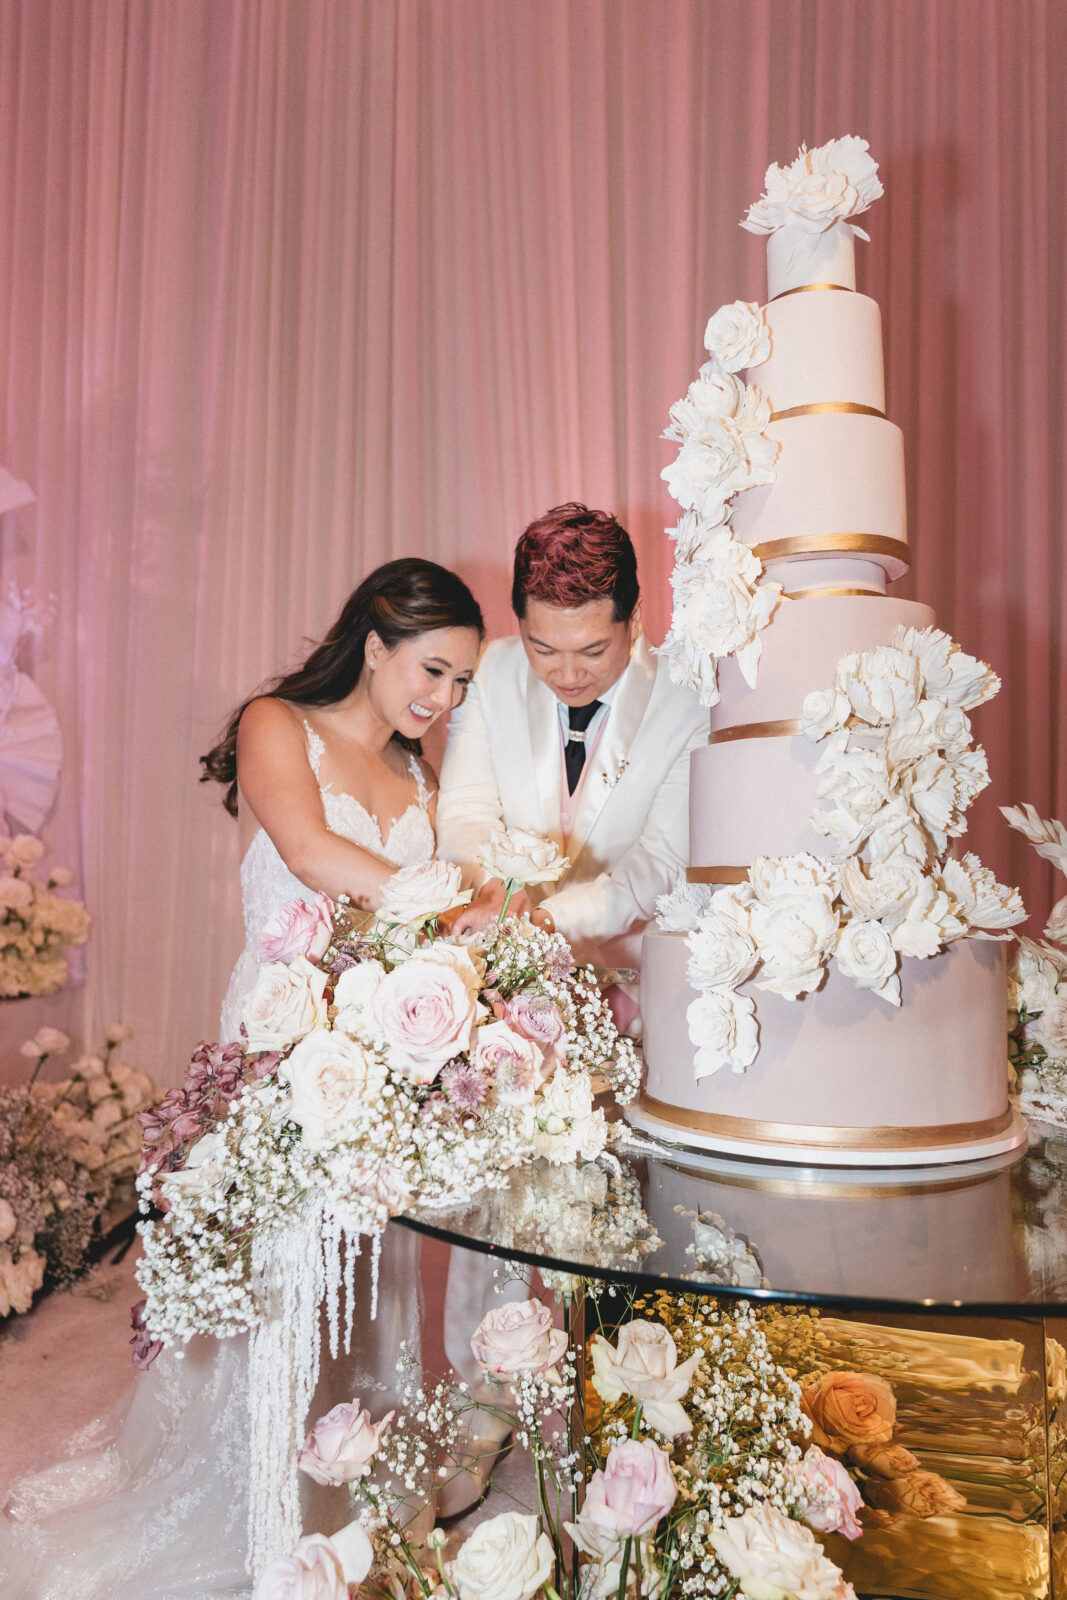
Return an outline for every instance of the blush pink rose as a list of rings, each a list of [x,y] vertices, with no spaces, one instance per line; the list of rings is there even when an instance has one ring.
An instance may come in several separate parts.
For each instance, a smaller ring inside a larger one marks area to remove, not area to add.
[[[551,1057],[558,1064],[565,1063],[567,1054],[565,1025],[557,1007],[548,995],[519,993],[504,1006],[502,1018],[509,1026],[539,1047],[546,1059]]]
[[[677,1489],[666,1453],[650,1439],[626,1440],[610,1450],[604,1468],[595,1472],[589,1482],[582,1514],[585,1519],[622,1537],[649,1534],[676,1501]]]
[[[367,1476],[381,1445],[382,1437],[396,1413],[391,1411],[375,1425],[368,1412],[354,1401],[337,1405],[316,1422],[304,1442],[298,1462],[299,1468],[321,1485],[336,1486]]]
[[[371,998],[369,1011],[391,1049],[391,1065],[415,1083],[429,1083],[448,1060],[469,1050],[477,1012],[477,1000],[463,972],[453,963],[428,954],[413,956],[385,976]]]
[[[473,1065],[486,1076],[492,1086],[491,1098],[498,1105],[513,1106],[533,1102],[538,1085],[543,1081],[543,1057],[539,1046],[503,1021],[495,1021],[478,1028],[475,1040]]]
[[[840,1533],[851,1540],[860,1536],[863,1531],[857,1516],[863,1501],[856,1484],[841,1463],[826,1454],[816,1445],[811,1445],[805,1453],[800,1468],[801,1482],[807,1504],[803,1520],[808,1527],[819,1533]]]
[[[319,1536],[311,1536],[301,1540],[296,1552],[292,1555],[274,1560],[262,1571],[253,1593],[253,1600],[349,1600],[349,1589],[338,1554],[327,1539]]]
[[[317,892],[310,903],[303,899],[289,901],[278,908],[260,930],[258,945],[261,960],[290,963],[297,955],[316,963],[328,948],[333,932],[331,901],[324,895]]]
[[[562,1358],[567,1346],[567,1334],[554,1326],[549,1309],[535,1298],[522,1302],[511,1302],[492,1308],[482,1320],[471,1339],[471,1348],[477,1360],[486,1372],[497,1377],[508,1377],[524,1372],[540,1373],[549,1370]]]

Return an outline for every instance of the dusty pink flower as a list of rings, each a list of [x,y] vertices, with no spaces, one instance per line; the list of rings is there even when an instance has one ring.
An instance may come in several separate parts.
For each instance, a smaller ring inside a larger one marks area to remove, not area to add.
[[[623,1537],[650,1533],[675,1502],[677,1489],[666,1453],[650,1439],[630,1440],[612,1448],[603,1469],[596,1471],[590,1479],[582,1512],[584,1519]]]
[[[841,1463],[826,1454],[816,1445],[810,1445],[801,1462],[801,1479],[807,1504],[803,1520],[809,1528],[821,1533],[840,1533],[851,1540],[859,1537],[863,1530],[856,1517],[863,1502],[856,1484]]]
[[[303,956],[313,962],[318,961],[329,946],[333,930],[331,902],[323,893],[316,893],[311,901],[300,899],[287,902],[278,908],[261,928],[258,943],[259,955],[263,961],[291,962],[296,956]]]
[[[471,1339],[471,1348],[477,1360],[487,1373],[497,1377],[508,1377],[524,1372],[538,1373],[548,1371],[562,1358],[567,1346],[566,1334],[554,1326],[551,1313],[540,1301],[531,1298],[523,1302],[509,1302],[491,1309],[482,1320]]]
[[[539,1046],[545,1057],[553,1057],[558,1064],[566,1061],[566,1030],[558,1008],[550,996],[526,993],[520,993],[512,998],[504,1009],[503,1018],[512,1028]]]
[[[391,1411],[375,1425],[368,1412],[354,1401],[337,1405],[317,1421],[305,1440],[298,1462],[299,1468],[320,1484],[336,1486],[368,1475],[373,1461],[379,1450],[382,1436],[396,1413]]]

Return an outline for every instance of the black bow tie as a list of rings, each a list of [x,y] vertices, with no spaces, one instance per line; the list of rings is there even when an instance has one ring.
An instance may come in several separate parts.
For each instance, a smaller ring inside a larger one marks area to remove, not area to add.
[[[586,731],[602,704],[598,699],[584,706],[568,708],[569,736],[564,753],[565,767],[569,793],[573,794],[578,784],[586,757],[585,741]]]

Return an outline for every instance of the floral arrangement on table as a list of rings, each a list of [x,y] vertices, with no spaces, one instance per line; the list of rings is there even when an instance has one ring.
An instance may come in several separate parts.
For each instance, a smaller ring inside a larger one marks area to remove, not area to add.
[[[17,834],[12,838],[0,836],[0,999],[55,993],[68,981],[66,950],[86,943],[92,922],[84,905],[76,899],[62,897],[53,891],[68,886],[73,879],[69,869],[55,866],[44,880],[32,870],[43,854],[44,846],[33,834]]]
[[[823,1546],[902,1517],[926,1518],[960,1510],[967,1504],[955,1488],[894,1439],[897,1401],[886,1379],[863,1372],[821,1369],[796,1382],[780,1349],[797,1343],[790,1314],[758,1311],[744,1300],[729,1309],[708,1298],[655,1296],[632,1303],[620,1322],[591,1336],[585,1389],[578,1348],[537,1297],[491,1310],[472,1336],[471,1346],[486,1378],[501,1385],[501,1406],[475,1406],[462,1385],[413,1376],[400,1411],[374,1420],[357,1400],[336,1407],[313,1426],[300,1451],[300,1469],[322,1485],[348,1486],[356,1515],[337,1535],[311,1535],[261,1572],[253,1600],[347,1600],[349,1593],[403,1600],[604,1600],[741,1595],[753,1600],[853,1600],[853,1590]],[[453,1551],[443,1529],[435,1529],[420,1549],[400,1508],[426,1499],[461,1466],[473,1412],[483,1409],[511,1423],[530,1460],[531,1506],[484,1518]],[[595,1315],[604,1300],[586,1301],[585,1313]]]
[[[718,704],[717,661],[733,654],[746,681],[754,688],[762,649],[760,635],[782,601],[782,584],[765,578],[762,560],[730,528],[731,505],[738,492],[774,482],[778,446],[765,430],[773,418],[771,400],[738,374],[766,362],[772,345],[764,310],[756,303],[736,301],[717,310],[707,324],[704,341],[709,357],[685,396],[672,407],[664,438],[680,443],[679,454],[660,474],[684,512],[676,527],[667,531],[676,543],[676,561],[671,576],[674,604],[670,630],[660,650],[667,658],[672,681],[695,690],[708,707]],[[865,141],[849,135],[810,151],[803,146],[791,166],[767,168],[765,196],[750,208],[742,227],[761,234],[792,225],[816,238],[839,224],[865,240],[863,229],[846,220],[866,210],[883,191]]]
[[[1026,913],[1017,890],[1000,884],[972,852],[954,859],[948,848],[965,830],[965,811],[989,781],[984,749],[973,746],[968,711],[995,695],[1000,681],[986,664],[966,654],[941,630],[898,628],[891,644],[841,658],[833,685],[805,697],[800,731],[824,749],[816,767],[819,800],[810,825],[833,841],[839,856],[829,860],[807,853],[755,860],[741,884],[712,891],[696,885],[676,889],[658,904],[660,926],[687,933],[690,981],[700,993],[687,1012],[699,1079],[726,1066],[742,1072],[755,1060],[759,1047],[755,999],[739,990],[746,982],[792,1000],[819,987],[831,962],[855,983],[891,1005],[901,1004],[900,957],[930,958],[960,938],[1004,939]]]
[[[27,1311],[47,1275],[57,1284],[69,1283],[84,1269],[88,1249],[106,1214],[135,1175],[142,1140],[137,1114],[156,1097],[156,1086],[147,1075],[114,1058],[116,1049],[133,1035],[123,1024],[110,1026],[102,1053],[78,1057],[66,1079],[55,1083],[38,1078],[44,1062],[70,1048],[66,1034],[46,1026],[22,1046],[22,1054],[36,1064],[28,1085],[0,1089],[0,1317]]]
[[[1009,1056],[1016,1072],[1022,1110],[1043,1120],[1067,1126],[1067,895],[1052,907],[1041,943],[1020,936],[1009,976]],[[1006,820],[1035,846],[1038,856],[1050,861],[1061,873],[1067,874],[1067,828],[1058,820],[1043,820],[1031,804],[1000,808]]]

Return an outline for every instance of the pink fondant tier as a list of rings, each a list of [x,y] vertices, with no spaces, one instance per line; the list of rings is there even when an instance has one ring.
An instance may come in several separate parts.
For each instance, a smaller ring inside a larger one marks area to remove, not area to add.
[[[803,405],[849,402],[884,413],[885,404],[880,311],[874,299],[841,289],[826,289],[785,298],[766,306],[766,320],[771,338],[770,357],[745,373],[746,382],[766,394],[776,414]]]
[[[901,976],[904,1005],[894,1008],[831,967],[820,990],[794,1002],[747,984],[741,991],[755,1000],[760,1036],[759,1054],[745,1073],[721,1071],[697,1081],[685,1011],[696,995],[687,978],[686,936],[658,931],[644,937],[640,998],[645,1038],[645,1078],[634,1121],[678,1142],[783,1160],[809,1159],[834,1164],[914,1164],[1012,1149],[1024,1137],[1009,1110],[1005,1056],[1005,955],[1001,943],[968,939],[925,961],[904,958]]]

